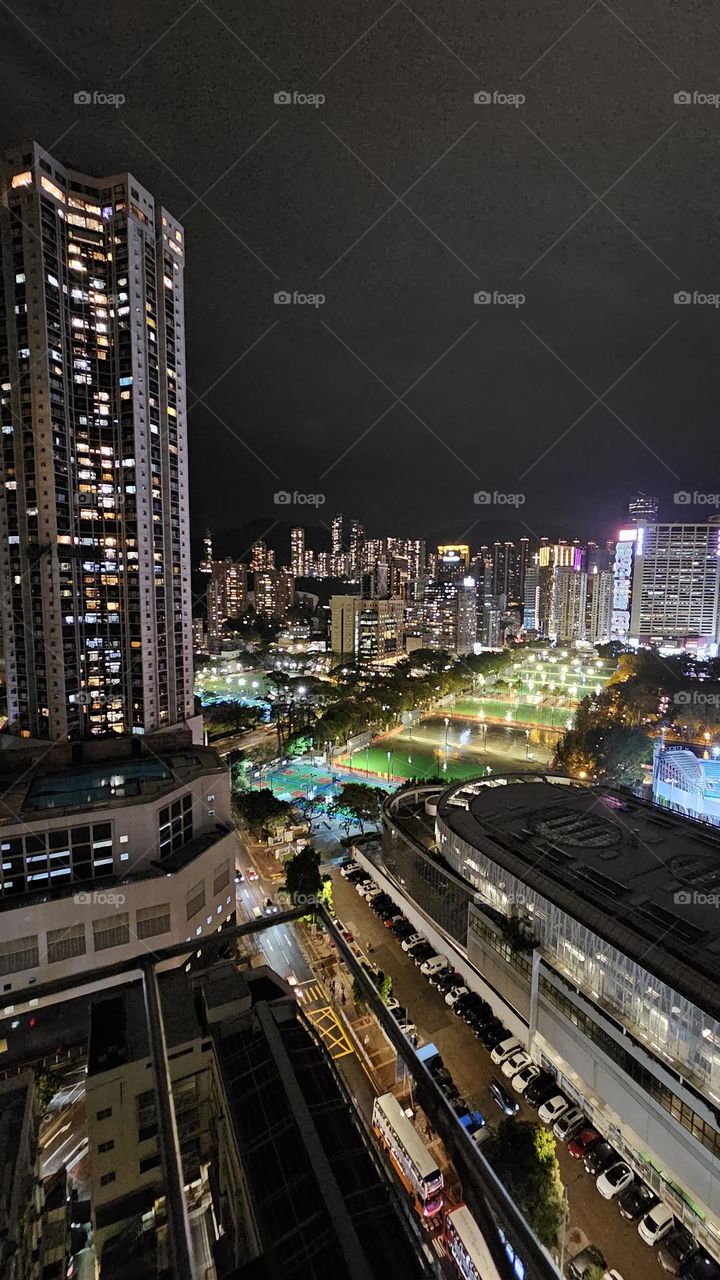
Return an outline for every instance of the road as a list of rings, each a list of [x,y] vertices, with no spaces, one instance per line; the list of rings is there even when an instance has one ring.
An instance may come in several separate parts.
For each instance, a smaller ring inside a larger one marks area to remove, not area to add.
[[[257,944],[265,956],[269,965],[283,978],[293,977],[297,982],[311,981],[314,976],[297,941],[291,925],[281,925],[263,931],[257,938]],[[242,850],[241,868],[245,877],[243,882],[236,885],[236,899],[238,924],[253,918],[253,907],[263,912],[268,898],[274,899],[278,885],[265,876],[262,864],[254,860],[248,849],[242,832],[238,831],[238,837]],[[253,880],[248,877],[248,871],[254,871],[259,878]]]
[[[263,725],[255,729],[246,731],[224,738],[220,741],[208,743],[222,758],[232,752],[239,750],[249,751],[260,745],[265,746],[273,739],[277,740],[277,732],[275,726],[269,725]]]
[[[393,937],[352,886],[341,877],[336,866],[328,864],[333,879],[335,908],[338,915],[364,947],[371,942],[374,962],[382,969],[392,974],[394,994],[411,1014],[423,1041],[432,1041],[438,1046],[448,1068],[467,1102],[480,1110],[490,1123],[501,1118],[487,1086],[493,1077],[503,1078],[484,1049],[461,1020],[447,1008],[441,996],[427,982]],[[558,1155],[563,1183],[567,1187],[570,1217],[566,1240],[565,1261],[576,1254],[589,1240],[599,1246],[608,1261],[627,1280],[660,1272],[655,1257],[639,1238],[636,1227],[622,1218],[615,1204],[603,1200],[579,1161],[572,1160],[563,1144],[558,1144]],[[537,1114],[522,1103],[518,1119],[537,1120]]]

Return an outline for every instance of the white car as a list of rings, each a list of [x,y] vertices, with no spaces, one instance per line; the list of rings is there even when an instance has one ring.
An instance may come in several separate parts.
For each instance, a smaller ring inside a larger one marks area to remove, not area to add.
[[[377,888],[376,884],[370,879],[363,881],[359,881],[356,886],[357,893],[362,897],[364,897],[374,889]]]
[[[502,1074],[509,1078],[511,1078],[519,1071],[531,1064],[530,1056],[525,1052],[521,1050],[512,1055],[503,1062],[501,1068]]]
[[[379,887],[373,885],[364,895],[365,901],[369,904],[383,892]]]
[[[455,1005],[461,997],[469,993],[467,987],[463,985],[448,992],[445,996],[445,1002],[450,1008],[454,1008]]]
[[[597,1177],[596,1182],[597,1189],[602,1196],[609,1201],[626,1189],[634,1179],[634,1173],[625,1162],[621,1161],[612,1165]]]
[[[578,1132],[588,1124],[587,1118],[580,1108],[576,1106],[572,1106],[565,1111],[553,1125],[553,1134],[559,1141],[564,1142],[570,1140]]]
[[[564,1095],[558,1093],[554,1095],[543,1104],[541,1106],[538,1111],[538,1117],[545,1125],[551,1125],[568,1109],[570,1104]]]
[[[402,940],[401,945],[402,949],[406,952],[413,946],[422,941],[425,941],[424,937],[419,933],[414,933]]]
[[[352,862],[340,868],[340,873],[343,878],[347,878],[352,873],[361,869],[358,863]]]
[[[497,1044],[491,1053],[491,1058],[492,1062],[498,1065],[504,1062],[523,1048],[515,1037],[509,1037]]]
[[[420,971],[424,976],[429,977],[441,972],[448,967],[448,962],[445,956],[439,955],[435,955],[420,965]]]
[[[529,1064],[517,1072],[513,1077],[511,1083],[514,1090],[522,1095],[532,1080],[536,1079],[541,1072],[541,1068],[533,1064]]]
[[[655,1245],[669,1233],[674,1224],[674,1216],[671,1210],[664,1204],[660,1202],[642,1218],[638,1224],[638,1233],[643,1241],[651,1247]]]

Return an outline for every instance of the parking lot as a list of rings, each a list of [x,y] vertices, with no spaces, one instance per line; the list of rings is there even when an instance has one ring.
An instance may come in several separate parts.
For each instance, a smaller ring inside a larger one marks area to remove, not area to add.
[[[366,950],[370,947],[373,961],[393,978],[393,991],[416,1024],[421,1042],[435,1042],[467,1105],[480,1110],[490,1124],[501,1118],[501,1112],[489,1093],[489,1083],[494,1077],[510,1085],[468,1026],[447,1007],[443,998],[403,951],[400,944],[356,891],[333,866],[334,902],[337,913]],[[564,1144],[558,1142],[558,1154],[563,1182],[568,1192],[569,1217],[565,1240],[564,1265],[590,1241],[599,1247],[611,1268],[624,1280],[660,1278],[665,1274],[659,1265],[657,1251],[647,1247],[639,1237],[636,1224],[623,1219],[615,1202],[604,1200],[596,1189],[594,1178],[584,1171],[582,1160],[570,1157]],[[521,1101],[517,1119],[537,1121],[537,1113]]]

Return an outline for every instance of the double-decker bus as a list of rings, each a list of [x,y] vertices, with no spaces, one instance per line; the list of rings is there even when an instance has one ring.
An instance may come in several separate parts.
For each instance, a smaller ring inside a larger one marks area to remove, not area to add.
[[[385,1149],[401,1181],[413,1198],[416,1210],[421,1217],[428,1218],[434,1216],[442,1209],[443,1175],[393,1093],[388,1093],[375,1098],[372,1118],[373,1130]]]
[[[501,1280],[500,1276],[485,1239],[476,1221],[466,1205],[462,1205],[447,1213],[445,1220],[445,1244],[458,1276],[465,1280]]]

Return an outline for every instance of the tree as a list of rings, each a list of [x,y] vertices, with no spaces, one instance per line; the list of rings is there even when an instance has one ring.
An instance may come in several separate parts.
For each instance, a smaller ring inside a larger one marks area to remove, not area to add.
[[[265,837],[282,829],[288,824],[291,808],[290,804],[275,797],[272,791],[268,789],[235,793],[233,802],[236,814],[241,821],[256,838]]]
[[[551,1131],[538,1124],[518,1121],[510,1118],[502,1121],[483,1145],[483,1152],[515,1202],[543,1244],[549,1248],[556,1246],[564,1212],[563,1191],[556,1151],[556,1142]]]
[[[40,1070],[35,1073],[35,1083],[36,1097],[38,1109],[41,1113],[45,1112],[57,1089],[57,1087],[51,1076],[46,1072]]]
[[[380,821],[383,801],[387,798],[388,792],[382,789],[358,782],[344,783],[335,804],[338,812],[343,811],[351,815],[360,826],[362,832],[364,822],[371,822],[377,826]]]
[[[293,906],[302,906],[315,907],[320,902],[324,892],[323,878],[319,872],[321,857],[311,844],[307,844],[286,863],[286,871],[284,891]]]

